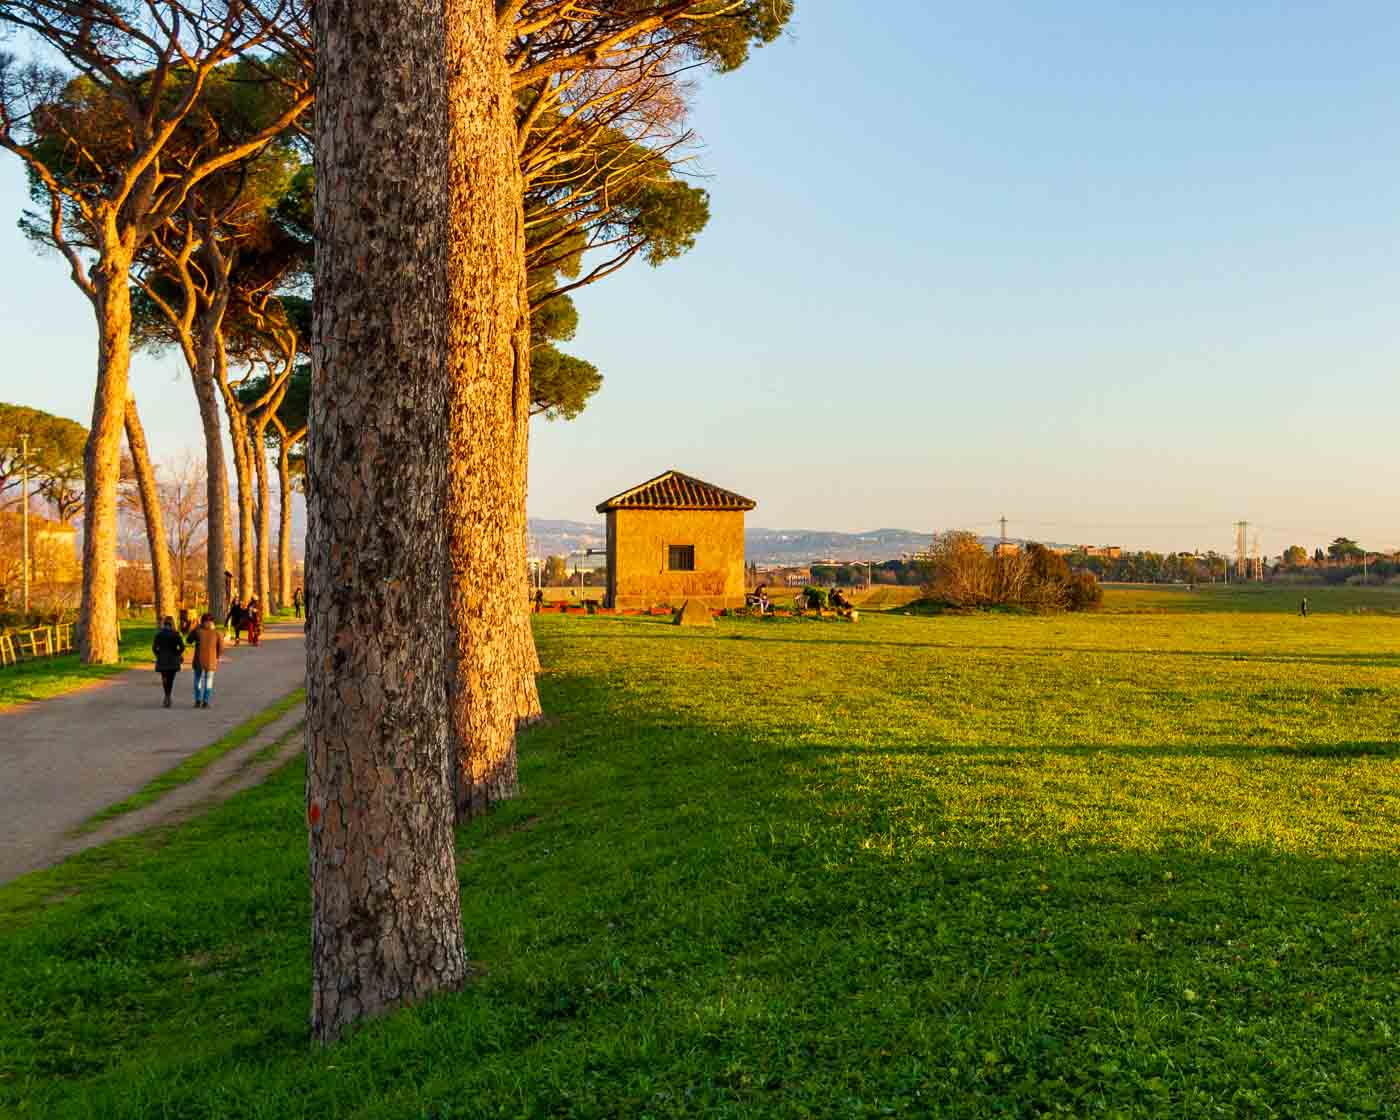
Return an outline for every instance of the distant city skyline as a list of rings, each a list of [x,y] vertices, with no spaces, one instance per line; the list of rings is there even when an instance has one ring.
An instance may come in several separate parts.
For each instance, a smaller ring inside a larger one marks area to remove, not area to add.
[[[1140,548],[1233,551],[1235,521],[1256,523],[1266,555],[1347,535],[1380,550],[1400,547],[1393,428],[1400,411],[1400,339],[1392,309],[1400,299],[1400,148],[1393,144],[1400,9],[1366,1],[1338,10],[1278,4],[1127,6],[1092,0],[1066,11],[1006,0],[972,8],[894,2],[875,19],[858,6],[800,4],[794,32],[734,76],[702,79],[693,120],[705,143],[695,165],[712,197],[713,220],[692,253],[655,271],[639,264],[578,295],[580,331],[564,348],[599,365],[605,386],[577,421],[533,424],[530,511],[540,517],[588,520],[597,501],[673,466],[756,498],[753,526],[863,531],[878,526],[990,529],[1004,513],[1014,536]],[[2,398],[89,422],[94,332],[88,307],[57,259],[35,255],[14,226],[26,197],[20,162],[0,153],[0,336],[4,341]],[[177,359],[139,355],[132,378],[156,457],[201,446],[193,392]]]

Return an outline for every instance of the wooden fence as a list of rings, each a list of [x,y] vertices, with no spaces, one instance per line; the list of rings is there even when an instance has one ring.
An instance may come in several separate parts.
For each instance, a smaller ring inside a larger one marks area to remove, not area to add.
[[[73,651],[73,623],[61,623],[56,625],[15,630],[0,634],[0,666],[14,665],[20,662],[55,656]],[[117,634],[120,641],[120,626]]]

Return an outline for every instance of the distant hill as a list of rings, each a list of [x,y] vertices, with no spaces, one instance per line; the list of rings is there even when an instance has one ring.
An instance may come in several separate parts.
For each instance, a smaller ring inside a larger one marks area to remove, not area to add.
[[[887,560],[927,548],[933,533],[884,528],[858,533],[847,533],[807,529],[785,530],[751,528],[746,531],[747,561],[759,563],[804,563],[814,559],[861,560]],[[540,556],[563,555],[588,548],[604,548],[606,539],[604,523],[530,518],[529,523],[533,552]]]
[[[536,556],[564,555],[589,548],[604,548],[606,541],[605,525],[602,520],[587,522],[528,518],[528,530],[531,540],[531,553]],[[594,559],[594,566],[601,566],[601,557]]]
[[[786,530],[751,528],[746,531],[747,561],[759,563],[803,563],[816,559],[857,560],[883,560],[896,559],[905,554],[925,550],[929,545],[933,532],[885,528],[855,533],[800,529]]]

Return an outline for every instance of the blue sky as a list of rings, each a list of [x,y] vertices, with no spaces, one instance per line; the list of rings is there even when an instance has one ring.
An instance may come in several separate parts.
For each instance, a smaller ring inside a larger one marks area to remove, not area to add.
[[[571,349],[599,364],[607,381],[585,414],[573,423],[536,421],[532,434],[531,514],[589,519],[596,501],[673,465],[756,498],[753,525],[842,529],[988,527],[1005,512],[1013,535],[1158,547],[1231,548],[1234,520],[1256,523],[1266,553],[1347,533],[1375,547],[1400,547],[1394,504],[1400,468],[1390,450],[1400,407],[1400,254],[1400,8],[1383,3],[953,4],[800,2],[794,32],[734,75],[704,80],[694,112],[714,218],[691,255],[655,270],[641,264],[579,295],[581,327]],[[90,410],[92,327],[86,305],[57,264],[33,257],[7,219],[0,235],[3,396],[84,419]],[[135,379],[158,456],[198,444],[194,398],[177,363],[140,360]],[[17,215],[24,185],[15,160],[0,161],[0,210]]]

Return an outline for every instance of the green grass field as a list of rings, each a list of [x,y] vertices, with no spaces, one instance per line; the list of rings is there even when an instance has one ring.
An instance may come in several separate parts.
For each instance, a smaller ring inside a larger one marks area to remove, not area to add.
[[[34,700],[52,697],[152,659],[151,646],[156,627],[153,618],[141,618],[133,620],[122,619],[122,635],[119,647],[120,662],[116,665],[96,666],[79,664],[77,652],[0,667],[0,709]]]
[[[875,1117],[1351,1117],[1400,1115],[1400,756],[1396,743],[1400,672],[1400,596],[1351,588],[1309,593],[1314,616],[1299,620],[1294,596],[1244,590],[1112,590],[1104,614],[1061,617],[864,615],[860,622],[725,619],[715,630],[685,631],[655,619],[544,617],[536,620],[549,724],[522,737],[523,797],[461,833],[459,848],[468,948],[480,976],[470,989],[373,1024],[326,1053],[308,1047],[308,897],[300,764],[180,830],[126,841],[0,891],[0,1114],[30,1117]]]

